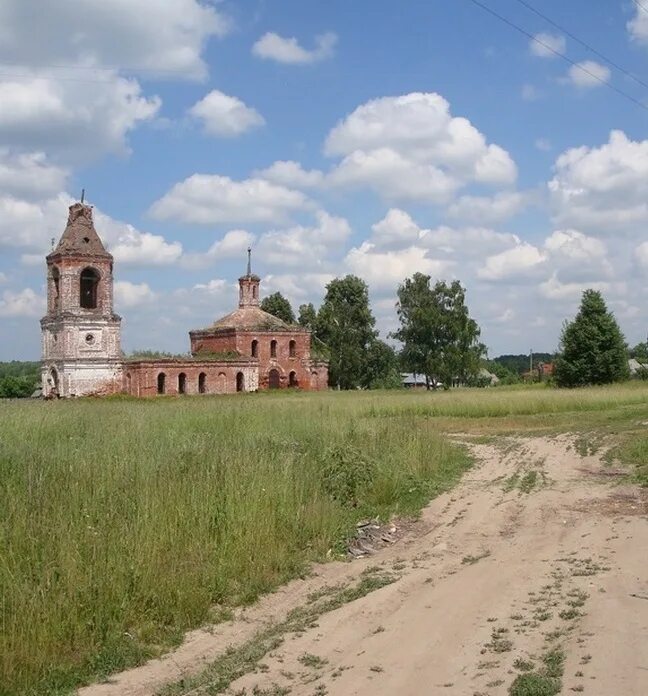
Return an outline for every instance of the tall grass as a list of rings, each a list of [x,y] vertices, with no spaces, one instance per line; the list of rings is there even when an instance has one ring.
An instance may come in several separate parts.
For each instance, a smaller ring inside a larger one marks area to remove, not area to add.
[[[209,619],[213,606],[248,602],[306,569],[308,562],[340,547],[359,517],[414,512],[437,493],[451,486],[468,464],[466,455],[441,436],[437,416],[468,419],[559,412],[579,423],[589,412],[635,410],[648,404],[648,387],[627,385],[617,387],[566,391],[543,389],[460,390],[448,393],[389,392],[307,394],[291,393],[139,400],[115,399],[56,402],[0,402],[0,696],[68,694],[76,685],[137,663],[177,642],[186,630]]]
[[[442,440],[432,424],[403,418],[367,419],[362,403],[342,395],[294,395],[164,399],[144,401],[108,400],[0,404],[0,694],[65,694],[79,683],[134,664],[179,640],[182,632],[209,618],[210,607],[246,602],[305,570],[308,560],[321,558],[341,544],[359,516],[417,511],[434,494],[450,486],[468,464],[465,453]]]

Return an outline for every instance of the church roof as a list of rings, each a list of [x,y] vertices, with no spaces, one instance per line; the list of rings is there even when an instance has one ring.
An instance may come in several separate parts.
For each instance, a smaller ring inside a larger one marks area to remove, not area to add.
[[[61,255],[79,255],[112,258],[105,248],[94,227],[92,215],[92,207],[81,203],[74,203],[69,209],[69,213],[67,225],[59,242],[52,254]]]
[[[290,330],[295,328],[277,317],[264,311],[256,306],[244,306],[217,320],[209,329],[230,329],[253,330],[267,330],[265,331],[277,330],[281,331]]]

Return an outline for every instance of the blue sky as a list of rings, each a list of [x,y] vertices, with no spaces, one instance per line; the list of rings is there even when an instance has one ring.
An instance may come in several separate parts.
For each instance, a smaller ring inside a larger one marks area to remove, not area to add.
[[[232,308],[249,243],[266,293],[280,289],[294,303],[321,302],[326,282],[352,272],[367,280],[382,337],[395,328],[394,300],[398,282],[416,271],[465,283],[470,310],[480,324],[491,354],[556,349],[562,321],[575,313],[583,288],[601,288],[631,344],[644,339],[648,322],[645,285],[648,272],[648,111],[612,90],[611,86],[646,104],[648,89],[609,65],[515,0],[479,0],[541,41],[536,43],[467,0],[396,3],[383,0],[345,2],[150,0],[60,0],[45,7],[35,0],[4,0],[0,14],[0,359],[37,359],[40,350],[38,321],[44,310],[44,256],[64,228],[68,206],[84,186],[95,209],[96,227],[116,258],[116,309],[123,317],[123,347],[186,351],[188,329],[205,326]],[[533,7],[648,84],[648,2],[527,0]]]

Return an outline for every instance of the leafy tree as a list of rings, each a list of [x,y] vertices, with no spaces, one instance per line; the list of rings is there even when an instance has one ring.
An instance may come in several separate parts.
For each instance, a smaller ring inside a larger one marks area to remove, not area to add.
[[[496,360],[488,360],[484,365],[487,370],[498,377],[500,385],[506,385],[515,384],[520,382],[520,376],[518,372],[512,371]]]
[[[261,309],[277,317],[288,324],[295,324],[295,316],[289,301],[279,292],[276,292],[264,298],[261,303]]]
[[[496,357],[493,361],[505,367],[508,371],[516,373],[520,375],[529,371],[530,363],[530,358],[529,354],[509,354]],[[552,363],[555,359],[555,355],[545,352],[537,352],[533,351],[533,362],[534,366],[540,363]]]
[[[583,293],[579,311],[574,320],[564,325],[561,337],[561,353],[556,362],[555,380],[558,386],[571,387],[612,383],[629,378],[626,347],[623,335],[612,313],[608,311],[604,300],[600,292],[589,289]]]
[[[24,376],[19,377],[8,375],[0,379],[0,398],[25,398],[31,396],[36,386],[32,380]]]
[[[394,349],[382,340],[376,339],[369,344],[367,355],[367,361],[366,370],[363,379],[363,386],[370,389],[385,388],[398,388],[402,386],[400,371],[399,357]]]
[[[343,389],[352,389],[363,385],[367,369],[369,348],[378,333],[374,330],[375,320],[370,310],[367,284],[361,279],[351,274],[345,277],[332,280],[326,287],[326,294],[317,316],[315,331],[317,337],[327,345],[330,351],[329,374],[329,383]]]
[[[317,313],[312,303],[300,305],[299,310],[298,323],[302,326],[314,330],[317,318]]]
[[[430,287],[430,276],[416,272],[411,278],[407,278],[398,288],[397,311],[401,327],[392,335],[403,343],[402,358],[404,366],[412,371],[425,376],[428,389],[441,381],[447,389],[455,378],[465,382],[475,376],[479,370],[481,357],[485,352],[485,346],[479,342],[480,330],[476,323],[469,315],[465,302],[465,290],[457,280],[448,285],[443,280]]]
[[[637,360],[641,363],[644,364],[648,363],[648,341],[646,342],[641,342],[629,350],[629,357]]]

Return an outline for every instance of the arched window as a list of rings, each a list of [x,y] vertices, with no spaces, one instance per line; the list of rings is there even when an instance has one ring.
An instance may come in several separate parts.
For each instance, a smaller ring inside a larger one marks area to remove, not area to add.
[[[280,372],[276,369],[271,369],[269,372],[269,389],[276,389],[280,387]]]
[[[130,373],[126,373],[126,388],[127,394],[131,394],[132,386],[132,377]]]
[[[207,376],[204,372],[199,374],[198,383],[198,391],[201,395],[202,394],[206,393],[206,380]]]
[[[244,391],[244,376],[242,372],[238,372],[236,376],[236,392],[240,392]]]
[[[185,394],[186,392],[186,374],[181,372],[178,376],[178,393],[181,394]]]
[[[53,367],[50,374],[51,384],[50,395],[55,397],[59,397],[59,379],[57,370]]]
[[[289,375],[289,387],[294,388],[298,386],[297,376],[295,371],[291,371]]]
[[[99,275],[97,271],[91,268],[86,268],[81,272],[80,279],[80,307],[88,309],[95,309],[97,306],[97,291],[99,280]]]
[[[157,393],[160,394],[164,394],[165,392],[165,386],[166,378],[165,373],[159,373],[157,379]]]
[[[217,380],[217,393],[226,393],[227,389],[227,375],[223,372],[219,372]]]
[[[296,341],[294,340],[290,340],[289,345],[289,356],[293,359],[296,355]]]
[[[53,287],[53,292],[52,296],[53,304],[53,308],[55,311],[59,309],[60,295],[60,273],[57,267],[53,267],[52,271]]]
[[[272,340],[270,344],[270,355],[272,358],[276,358],[277,354],[277,342],[276,340]]]
[[[253,299],[257,299],[257,287],[258,286],[254,285],[252,287],[252,295]]]
[[[258,339],[257,341],[256,339],[252,341],[251,346],[251,353],[252,357],[257,358],[258,356]]]

